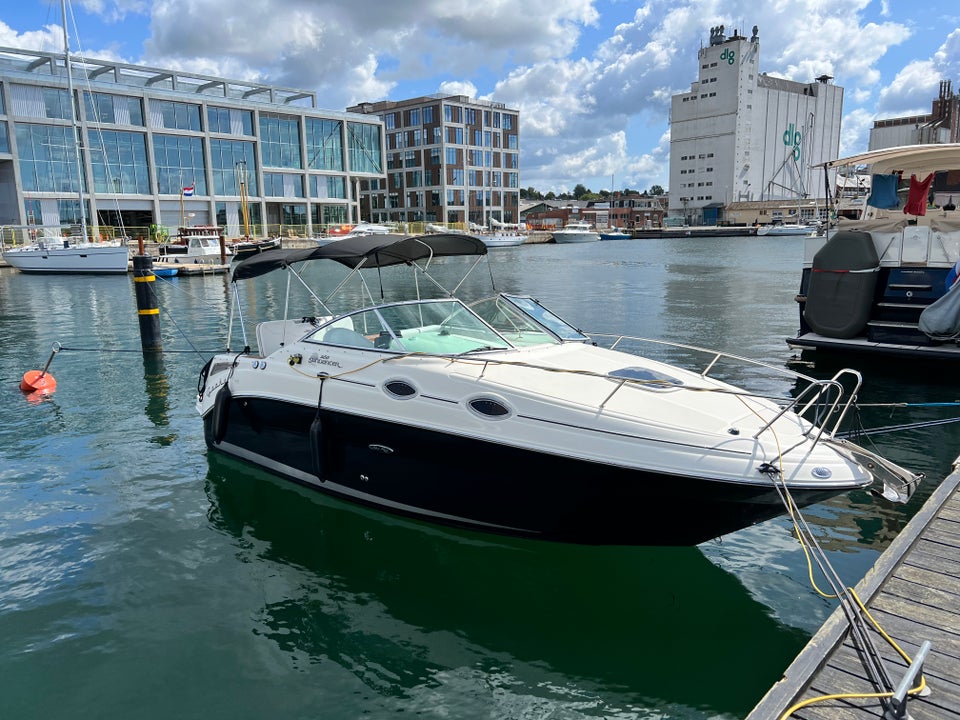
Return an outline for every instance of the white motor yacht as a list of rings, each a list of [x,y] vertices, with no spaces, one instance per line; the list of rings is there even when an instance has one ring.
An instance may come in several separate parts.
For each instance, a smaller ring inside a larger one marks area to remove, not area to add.
[[[702,365],[688,369],[655,361],[626,349],[642,345],[640,339],[584,334],[530,297],[500,293],[469,303],[446,289],[436,276],[460,261],[475,269],[488,256],[484,241],[465,234],[374,235],[341,240],[316,248],[268,251],[234,264],[232,278],[242,350],[227,349],[208,360],[199,375],[197,405],[207,446],[324,493],[392,513],[476,531],[583,544],[692,545],[784,513],[786,499],[796,508],[848,491],[882,485],[887,496],[908,498],[919,477],[842,438],[836,433],[853,400],[837,379],[822,381],[756,363],[770,372],[787,373],[805,388],[792,398],[770,398],[727,384],[712,375],[721,361],[750,362],[704,349]],[[248,336],[240,301],[257,295],[237,287],[273,272],[288,274],[284,317],[261,321]],[[314,288],[307,278],[318,277],[317,261],[332,266],[322,274],[332,287]],[[396,277],[413,272],[417,281]]]

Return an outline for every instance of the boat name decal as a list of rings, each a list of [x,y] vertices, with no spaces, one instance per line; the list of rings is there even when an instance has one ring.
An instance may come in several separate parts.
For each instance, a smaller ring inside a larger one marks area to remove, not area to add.
[[[337,368],[342,368],[340,361],[332,360],[328,354],[320,355],[315,353],[308,358],[308,363],[313,364],[336,367]]]

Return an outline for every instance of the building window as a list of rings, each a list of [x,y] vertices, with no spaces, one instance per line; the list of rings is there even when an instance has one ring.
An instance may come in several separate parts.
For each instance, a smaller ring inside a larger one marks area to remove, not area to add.
[[[300,150],[300,124],[297,118],[287,117],[269,113],[261,113],[259,121],[261,157],[264,167],[286,168],[297,169],[302,168]]]
[[[21,179],[24,191],[35,192],[53,192],[76,193],[79,189],[79,183],[76,177],[75,150],[76,136],[73,128],[64,126],[33,125],[19,122],[16,126],[16,133]]]
[[[434,106],[430,106],[423,108],[423,125],[431,124],[435,122],[434,117]]]
[[[347,132],[349,167],[350,172],[357,172],[375,174],[383,174],[383,163],[381,145],[380,127],[376,125],[348,122],[347,127]]]
[[[306,118],[306,134],[307,168],[314,170],[343,170],[342,134],[342,123],[338,121],[312,118]]]
[[[95,92],[83,92],[87,121],[93,123],[144,126],[142,106],[140,98]]]
[[[286,173],[281,173],[265,172],[263,176],[263,196],[268,196],[290,198],[297,198],[304,197],[302,176]]]
[[[209,132],[241,136],[253,136],[253,115],[251,111],[224,107],[208,106],[207,111],[207,123]]]
[[[151,124],[155,128],[186,130],[199,132],[201,128],[200,105],[172,101],[150,100]]]
[[[464,186],[464,170],[461,168],[453,168],[451,175],[451,185]]]
[[[451,148],[447,147],[445,152],[446,156],[446,165],[458,165],[457,152],[456,148]]]
[[[94,189],[96,193],[150,194],[149,175],[146,148],[146,139],[144,133],[92,129],[90,133],[91,155]]]
[[[421,123],[421,112],[419,108],[415,108],[410,110],[409,116],[410,120],[408,124],[410,126],[419,126]]]
[[[214,187],[214,195],[240,195],[239,174],[246,169],[246,191],[249,196],[259,196],[256,179],[254,146],[253,142],[218,139],[211,138],[210,143],[210,150],[211,154],[210,163]]]
[[[6,153],[10,153],[10,148],[8,134],[8,127],[6,122],[0,122],[0,152]],[[2,108],[0,108],[0,112],[2,112]],[[1,99],[0,103],[2,103]]]
[[[69,101],[69,96],[67,91],[53,88],[42,88],[42,92],[47,118],[70,119],[72,116]]]
[[[386,113],[383,117],[385,129],[389,130],[393,130],[397,127],[396,124],[396,113]]]
[[[157,133],[153,138],[154,160],[159,194],[180,194],[184,187],[194,186],[196,195],[207,195],[202,140],[198,137],[162,135]]]

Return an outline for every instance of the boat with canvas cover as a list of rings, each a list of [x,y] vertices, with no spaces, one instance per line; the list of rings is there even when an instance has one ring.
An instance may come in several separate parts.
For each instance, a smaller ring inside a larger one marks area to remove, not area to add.
[[[871,193],[859,218],[843,218],[822,237],[807,237],[798,300],[801,325],[796,336],[785,339],[791,347],[834,355],[892,357],[960,362],[960,303],[954,317],[955,333],[932,333],[922,320],[947,302],[948,276],[960,260],[960,216],[950,203],[949,176],[960,169],[960,143],[888,148],[834,160],[823,165],[825,172],[846,166],[853,173],[866,166],[871,174]],[[930,193],[938,201],[928,208]]]
[[[754,362],[752,368],[790,376],[804,386],[793,398],[768,398],[725,383],[716,376],[721,365],[750,360],[683,345],[684,356],[702,354],[702,365],[687,369],[654,360],[627,349],[663,345],[635,338],[582,333],[531,297],[505,293],[461,298],[468,275],[488,257],[484,241],[462,233],[418,236],[369,236],[340,240],[318,248],[272,250],[236,263],[231,271],[235,302],[226,350],[213,356],[200,371],[196,406],[208,447],[329,495],[403,516],[482,532],[581,544],[693,545],[785,513],[784,496],[797,508],[850,490],[873,487],[891,497],[908,498],[919,477],[839,437],[836,431],[856,396],[844,394],[841,374],[858,386],[859,376],[846,369],[828,382]],[[244,321],[254,316],[240,301],[257,297],[255,288],[238,287],[276,271],[288,275],[283,317],[259,322],[250,337]],[[235,320],[242,335],[241,350],[231,349]],[[460,263],[468,266],[451,281],[441,282]],[[327,287],[317,289],[309,280],[320,276]]]

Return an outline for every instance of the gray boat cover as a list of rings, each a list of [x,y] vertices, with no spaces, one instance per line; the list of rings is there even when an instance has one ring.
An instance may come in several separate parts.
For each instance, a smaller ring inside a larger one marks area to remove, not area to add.
[[[951,340],[960,338],[960,288],[960,283],[955,283],[948,292],[923,310],[919,318],[918,328],[933,340]]]
[[[826,337],[837,338],[850,338],[862,333],[870,319],[879,268],[879,258],[871,235],[866,232],[840,230],[814,255],[803,318],[814,331]]]

